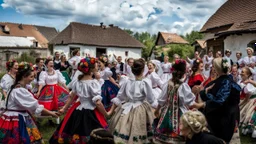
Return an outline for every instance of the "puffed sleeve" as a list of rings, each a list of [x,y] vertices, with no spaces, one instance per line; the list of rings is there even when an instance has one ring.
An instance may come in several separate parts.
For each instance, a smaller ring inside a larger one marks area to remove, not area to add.
[[[64,84],[66,83],[66,81],[64,77],[60,71],[58,70],[56,70],[56,72],[58,76],[58,82]]]
[[[192,92],[191,89],[187,83],[183,83],[178,89],[178,94],[180,102],[188,106],[192,106],[195,102],[196,97],[195,96]]]
[[[93,97],[92,100],[95,104],[99,99],[101,101],[102,100],[101,93],[101,87],[100,83],[96,80],[94,80],[90,86],[90,93]]]
[[[120,106],[121,105],[123,101],[125,101],[127,96],[125,90],[126,90],[126,86],[128,82],[124,83],[123,83],[117,94],[117,96],[111,100],[111,102],[118,106]]]
[[[144,80],[143,78],[144,86],[144,92],[146,96],[147,100],[151,105],[153,108],[157,108],[158,104],[157,99],[155,99],[155,98],[152,91],[152,83],[150,79],[146,78]]]
[[[161,79],[157,73],[153,72],[151,75],[152,80],[151,78],[151,80],[155,82],[156,84],[157,82],[157,87],[158,85],[161,89],[164,83]]]
[[[6,76],[5,74],[1,80],[0,87],[1,87],[3,91],[8,92],[8,91],[11,87],[13,85],[14,81],[11,77],[6,74]]]
[[[158,99],[158,104],[161,106],[165,105],[165,102],[166,104],[168,97],[168,93],[167,95],[168,91],[168,81],[163,85],[162,90],[162,91]]]
[[[39,104],[38,102],[28,90],[24,88],[17,88],[13,90],[14,99],[15,103],[26,110],[30,111],[31,113],[35,113],[37,115],[41,115],[41,113],[44,108],[44,106]]]
[[[45,85],[46,76],[46,72],[44,71],[42,71],[39,76],[39,80],[38,84],[41,85]]]
[[[244,88],[244,90],[245,94],[249,94],[254,95],[256,93],[256,89],[252,84],[248,83]]]

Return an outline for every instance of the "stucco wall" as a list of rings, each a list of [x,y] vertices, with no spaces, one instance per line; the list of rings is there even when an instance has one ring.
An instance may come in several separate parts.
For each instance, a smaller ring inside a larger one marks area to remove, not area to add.
[[[231,57],[233,61],[236,61],[236,51],[241,51],[243,56],[241,57],[247,56],[247,54],[246,50],[247,46],[251,41],[256,40],[256,34],[244,34],[240,35],[232,35],[227,37],[224,41],[224,50],[229,49],[233,52],[232,53]]]
[[[115,54],[117,56],[122,56],[124,62],[124,59],[129,57],[136,58],[141,58],[141,49],[139,48],[123,48],[105,47],[87,46],[81,45],[77,45],[72,44],[68,45],[58,45],[54,46],[54,52],[58,51],[61,52],[65,53],[65,54],[69,59],[70,57],[70,48],[80,48],[81,55],[83,58],[86,54],[90,54],[90,56],[96,57],[96,48],[101,48],[106,49],[107,56],[108,55],[112,54],[111,55]],[[125,52],[128,51],[128,56],[125,56]]]

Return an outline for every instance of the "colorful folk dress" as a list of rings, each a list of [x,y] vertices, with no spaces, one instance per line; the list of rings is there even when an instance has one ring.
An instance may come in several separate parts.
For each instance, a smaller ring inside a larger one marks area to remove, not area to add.
[[[11,90],[7,98],[7,104],[6,109],[2,109],[1,111],[0,124],[0,143],[23,144],[38,144],[43,143],[43,141],[40,133],[31,115],[32,112],[36,115],[40,115],[45,106],[41,105],[40,105],[30,92],[25,88],[17,86],[15,88]]]
[[[152,72],[152,73],[149,74],[149,73],[145,76],[150,79],[152,83],[152,89],[153,87],[152,91],[155,98],[158,99],[162,91],[162,87],[164,83],[156,72]]]
[[[169,63],[163,63],[162,62],[161,67],[163,71],[163,74],[161,75],[161,79],[163,82],[164,83],[171,79],[172,77],[172,75],[170,71],[172,66],[172,64],[168,62]]]
[[[256,125],[254,125],[256,118],[254,117],[253,116],[255,112],[256,92],[256,87],[255,87],[251,84],[250,83],[246,84],[242,83],[239,83],[239,84],[242,89],[242,91],[240,95],[240,103],[243,103],[245,104],[241,105],[240,106],[240,122],[241,132],[245,135],[254,131],[254,128]],[[245,100],[247,100],[246,96],[247,97],[249,97],[248,101]],[[246,102],[244,103],[244,101],[246,101]]]
[[[120,89],[116,98],[112,99],[112,101],[115,105],[119,106],[116,110],[114,116],[110,119],[109,128],[110,132],[114,134],[114,141],[117,143],[133,144],[152,143],[153,137],[153,131],[152,127],[153,121],[153,115],[151,106],[156,108],[157,102],[152,94],[152,90],[151,81],[146,78],[142,80],[135,80],[129,79]],[[121,103],[126,102],[123,104]]]
[[[66,81],[66,83],[64,84],[68,85],[71,81],[71,79],[67,71],[67,70],[70,66],[68,62],[68,61],[63,62],[65,63],[60,62],[60,66],[61,64],[60,69],[60,70],[62,74]]]
[[[103,114],[99,112],[99,111],[96,107],[96,103],[98,100],[102,100],[101,93],[101,87],[98,81],[96,80],[80,80],[82,81],[78,81],[73,85],[72,92],[74,92],[78,96],[79,102],[75,103],[69,110],[66,115],[61,124],[57,129],[51,138],[49,142],[53,144],[61,143],[78,144],[86,144],[89,140],[91,131],[98,128],[107,128],[107,123]]]
[[[194,94],[192,93],[190,88],[186,83],[182,83],[180,86],[176,87],[174,86],[173,82],[169,81],[169,83],[167,83],[163,86],[163,90],[158,100],[159,105],[162,106],[161,113],[159,121],[156,125],[155,132],[155,139],[158,141],[171,144],[185,141],[183,137],[180,134],[179,124],[180,122],[179,120],[182,114],[188,111],[189,109],[188,107],[194,104],[196,98]]]
[[[45,108],[49,110],[58,110],[60,106],[61,107],[64,106],[67,100],[69,94],[67,90],[57,84],[59,83],[64,84],[66,83],[65,79],[62,75],[59,70],[54,71],[54,74],[50,75],[45,71],[43,71],[40,73],[39,80],[39,85],[44,85],[44,86],[41,91],[40,95],[38,99],[39,103],[40,104],[44,105]]]
[[[103,80],[104,78],[104,83],[101,88],[102,92],[101,90],[101,95],[103,99],[102,101],[104,105],[105,109],[109,109],[112,105],[112,104],[111,100],[116,97],[117,94],[119,90],[119,88],[110,81],[109,78],[110,77],[112,76],[112,73],[109,68],[106,68],[102,71],[100,71],[100,75]]]
[[[15,82],[15,78],[14,78],[9,74],[5,74],[2,78],[0,84],[0,88],[7,93],[8,93],[11,88],[11,87],[14,83]],[[0,107],[3,108],[5,107],[5,98],[3,94],[1,92]]]

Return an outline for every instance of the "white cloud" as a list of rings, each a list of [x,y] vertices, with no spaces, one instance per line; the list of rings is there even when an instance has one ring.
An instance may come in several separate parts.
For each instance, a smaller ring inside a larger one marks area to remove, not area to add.
[[[130,1],[121,0],[53,0],[4,0],[2,7],[6,8],[10,7],[15,9],[16,11],[25,15],[30,15],[43,18],[52,21],[57,21],[60,23],[50,26],[63,26],[59,29],[63,29],[65,25],[72,21],[79,21],[79,22],[95,24],[99,25],[100,22],[104,22],[104,24],[113,24],[123,28],[128,28],[135,31],[147,31],[151,33],[157,33],[158,31],[175,32],[180,34],[184,34],[194,30],[199,30],[207,20],[226,0],[216,0],[209,2],[209,0],[128,0]],[[42,20],[42,26],[44,23]]]

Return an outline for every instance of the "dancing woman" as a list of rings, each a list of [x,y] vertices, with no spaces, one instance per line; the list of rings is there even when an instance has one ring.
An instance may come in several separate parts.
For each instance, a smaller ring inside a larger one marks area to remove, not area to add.
[[[75,103],[70,109],[66,115],[59,128],[55,132],[51,138],[49,142],[53,144],[60,143],[67,143],[78,144],[76,143],[83,144],[88,143],[90,134],[94,129],[101,128],[106,128],[107,126],[106,119],[105,121],[104,115],[106,116],[107,114],[101,101],[102,100],[101,93],[101,86],[97,80],[92,78],[93,73],[98,70],[97,66],[97,62],[95,58],[91,58],[87,57],[87,58],[81,60],[78,66],[78,70],[82,72],[82,75],[79,76],[78,81],[74,83],[71,94],[67,102],[64,107],[59,112],[64,113],[69,107],[75,97],[78,96],[79,98],[79,102]]]
[[[60,70],[62,74],[66,81],[66,83],[64,84],[68,85],[71,81],[71,80],[68,74],[67,70],[70,66],[69,62],[66,60],[66,58],[65,54],[62,54],[60,58],[61,62],[60,63]]]
[[[102,101],[104,105],[107,110],[111,107],[112,103],[111,100],[116,97],[117,94],[119,89],[119,85],[116,82],[112,77],[112,73],[110,69],[107,66],[108,59],[107,56],[101,56],[99,59],[99,63],[100,75],[103,80],[104,78],[104,84],[102,86],[101,90],[101,95],[103,99]]]
[[[143,73],[145,65],[145,61],[141,59],[134,61],[134,65],[131,67],[132,71],[136,78],[136,80],[130,79],[125,83],[121,87],[116,98],[112,99],[113,104],[108,114],[111,115],[115,110],[115,113],[111,119],[109,126],[110,132],[114,134],[114,139],[116,143],[136,144],[147,143],[153,143],[153,131],[152,127],[153,119],[153,115],[151,106],[155,107],[157,106],[157,102],[154,97],[152,93],[152,86],[151,81],[147,78],[143,79]],[[127,101],[123,104],[121,103]],[[116,109],[117,105],[119,107]]]
[[[69,94],[68,89],[65,84],[66,83],[65,79],[62,75],[59,70],[53,70],[54,64],[52,60],[46,60],[47,70],[48,71],[43,71],[40,73],[39,80],[39,86],[37,95],[38,97],[39,104],[45,105],[44,106],[45,108],[49,110],[59,110],[59,106],[60,107],[64,106],[67,100]],[[60,84],[61,86],[58,85]]]
[[[241,89],[239,85],[235,82],[233,80],[228,74],[228,72],[231,66],[227,60],[223,58],[217,58],[213,60],[213,65],[219,77],[215,80],[206,85],[206,87],[200,89],[204,89],[200,93],[201,99],[205,102],[204,109],[204,113],[208,122],[210,130],[214,135],[224,140],[225,142],[229,143],[236,129],[239,122],[239,109],[240,95]]]
[[[44,143],[41,135],[31,115],[31,113],[38,115],[47,115],[55,117],[58,117],[57,113],[46,110],[43,105],[40,105],[30,92],[26,89],[26,85],[30,83],[34,79],[34,75],[33,71],[32,66],[25,62],[22,62],[18,67],[18,69],[15,82],[10,91],[7,97],[6,108],[7,109],[1,110],[0,124],[1,123],[0,129],[1,133],[0,143],[17,143],[15,144],[21,143],[28,144],[30,143],[35,144],[39,144]]]
[[[3,97],[2,96],[3,101],[7,96],[7,93],[10,89],[13,84],[14,84],[16,76],[16,74],[18,71],[18,62],[15,60],[11,60],[7,62],[6,63],[7,74],[5,74],[2,78],[0,84],[0,88],[1,86]]]
[[[162,93],[161,94],[158,100],[158,104],[159,104],[155,112],[155,115],[158,119],[160,115],[160,117],[159,121],[156,126],[155,135],[156,140],[166,143],[175,143],[184,141],[184,139],[181,135],[179,127],[180,119],[181,115],[189,110],[189,108],[194,108],[198,109],[202,107],[203,107],[203,103],[195,103],[196,96],[192,93],[191,89],[185,81],[184,83],[186,71],[186,61],[181,59],[180,60],[176,60],[172,67],[172,72],[173,76],[171,80],[164,84]],[[160,112],[160,108],[161,110],[161,115]]]

